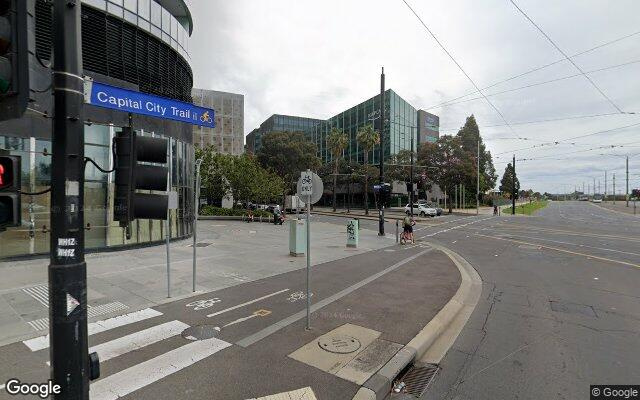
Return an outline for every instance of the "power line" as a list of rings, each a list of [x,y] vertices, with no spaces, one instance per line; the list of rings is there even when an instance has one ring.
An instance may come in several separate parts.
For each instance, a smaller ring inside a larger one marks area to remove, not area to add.
[[[525,89],[542,85],[550,83],[554,83],[560,81],[581,76],[584,74],[582,73],[575,74],[566,76],[545,81],[526,85],[493,93],[486,94],[487,97],[494,96],[507,93]],[[640,63],[640,60],[633,60],[633,61],[611,66],[601,68],[585,72],[587,74],[604,71],[629,65],[637,63]],[[442,107],[446,107],[471,101],[482,99],[484,97],[473,97],[475,98],[466,99],[458,101],[450,102],[446,104],[439,106]],[[619,113],[615,113],[616,115],[621,114]]]
[[[532,69],[499,81],[482,88],[484,90],[497,86],[501,84],[527,75],[560,63],[567,60],[564,58],[552,62]],[[640,34],[640,30],[602,44],[572,55],[571,58],[574,58],[612,44],[634,36]],[[477,93],[477,91],[472,91],[466,94],[443,102],[425,109],[428,110],[442,106],[450,102],[452,102]]]
[[[402,0],[403,2],[415,16],[430,35],[436,42],[440,47],[448,56],[455,64],[465,76],[473,85],[477,91],[498,114],[504,122],[517,137],[518,135],[513,129],[500,110],[487,98],[479,87],[462,67],[428,27],[422,19],[416,12],[408,3],[406,0]]]
[[[568,61],[581,73],[600,94],[620,113],[624,113],[593,81],[561,48],[529,17],[515,2],[514,0],[509,0],[518,11],[540,32],[565,58]]]
[[[606,116],[621,115],[616,112],[614,113],[604,113],[587,115],[566,117],[553,118],[537,120],[518,122],[511,122],[511,125],[521,125],[560,121],[578,119],[599,117]],[[499,127],[506,126],[503,124],[494,124],[492,125],[479,125],[479,128],[488,128]],[[456,131],[462,128],[439,128],[439,132],[446,131]]]

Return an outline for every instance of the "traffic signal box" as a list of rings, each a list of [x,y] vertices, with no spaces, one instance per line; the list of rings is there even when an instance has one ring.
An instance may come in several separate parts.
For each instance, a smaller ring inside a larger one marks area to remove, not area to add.
[[[9,227],[16,227],[21,225],[21,201],[20,197],[21,179],[21,169],[20,171],[21,156],[0,155],[0,230]]]
[[[29,80],[28,23],[27,6],[28,0],[0,0],[0,121],[21,117],[26,109],[29,97]]]
[[[115,191],[114,220],[119,222],[121,227],[126,227],[135,219],[155,219],[166,220],[168,208],[168,195],[166,194],[168,177],[168,170],[167,166],[151,165],[147,163],[167,164],[167,149],[168,144],[166,139],[140,136],[130,128],[123,128],[122,132],[118,133],[115,139]],[[137,190],[163,191],[165,194],[147,193],[138,193]]]

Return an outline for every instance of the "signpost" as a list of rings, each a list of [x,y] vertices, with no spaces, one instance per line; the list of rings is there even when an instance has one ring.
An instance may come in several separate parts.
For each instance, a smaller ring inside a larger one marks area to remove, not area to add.
[[[306,272],[307,308],[307,320],[306,329],[310,330],[310,308],[311,304],[310,285],[310,206],[318,201],[322,195],[324,187],[321,178],[317,175],[309,170],[301,171],[301,176],[298,182],[297,187],[298,195],[306,200],[306,257],[307,265]]]

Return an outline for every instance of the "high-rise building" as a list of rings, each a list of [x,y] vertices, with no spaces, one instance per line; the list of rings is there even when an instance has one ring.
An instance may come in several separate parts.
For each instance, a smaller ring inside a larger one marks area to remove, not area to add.
[[[427,112],[423,110],[418,110],[418,142],[421,143],[428,142],[432,143],[437,141],[439,137],[439,117],[433,114]]]
[[[246,138],[247,144],[247,152],[254,154],[259,150],[262,144],[262,137],[267,133],[276,131],[281,132],[300,132],[307,133],[316,125],[322,121],[320,120],[311,118],[274,114],[262,123],[261,123],[260,127],[255,129],[248,134]]]
[[[193,103],[200,106],[215,109],[215,128],[211,128],[198,126],[193,126],[193,142],[195,146],[200,147],[214,146],[219,153],[238,155],[244,153],[244,95],[211,90],[194,88],[192,91]]]
[[[185,0],[81,0],[82,73],[93,81],[124,89],[192,103],[193,78],[189,53],[189,41],[193,28],[191,13]],[[52,122],[49,116],[53,114],[52,77],[52,29],[53,19],[51,2],[46,0],[19,0],[27,3],[29,19],[29,77],[32,87],[26,112],[19,118],[0,122],[0,149],[22,157],[22,190],[26,192],[40,192],[51,185]],[[170,234],[172,238],[190,236],[192,226],[193,184],[193,125],[172,120],[137,114],[85,104],[85,155],[107,170],[113,165],[113,138],[122,127],[131,125],[139,135],[168,138],[170,144],[172,190],[179,194],[178,209],[170,210]],[[113,174],[104,174],[88,162],[85,171],[84,203],[85,221],[92,228],[85,232],[85,246],[89,249],[135,245],[164,240],[164,220],[135,220],[132,224],[131,238],[127,239],[123,228],[113,221],[114,195]],[[49,252],[50,192],[43,195],[23,197],[21,214],[22,226],[4,231],[0,243],[0,258]]]

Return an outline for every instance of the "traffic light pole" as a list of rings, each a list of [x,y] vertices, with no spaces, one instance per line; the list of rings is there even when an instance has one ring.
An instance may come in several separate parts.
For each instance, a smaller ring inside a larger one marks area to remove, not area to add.
[[[512,186],[512,215],[515,215],[516,205],[516,198],[517,194],[516,183],[516,176],[515,161],[516,163],[515,155],[513,155],[513,165]]]
[[[84,99],[82,78],[80,0],[55,0],[53,4],[54,9],[53,38],[53,92],[55,113],[53,119],[52,143],[50,264],[48,269],[49,287],[49,317],[51,377],[54,383],[61,386],[61,394],[53,395],[53,399],[89,399],[89,380],[97,377],[97,362],[90,366],[87,336],[87,295],[86,264],[84,258],[84,212],[83,207],[84,185],[84,130],[83,105]]]
[[[385,109],[384,104],[385,100],[384,96],[385,88],[385,82],[384,67],[382,67],[381,78],[380,105],[380,143],[379,176],[380,187],[383,188],[384,178],[384,136],[385,114]],[[379,213],[379,236],[385,236],[384,223],[384,201],[380,201],[379,202],[380,206]],[[381,200],[384,196],[380,193]]]

